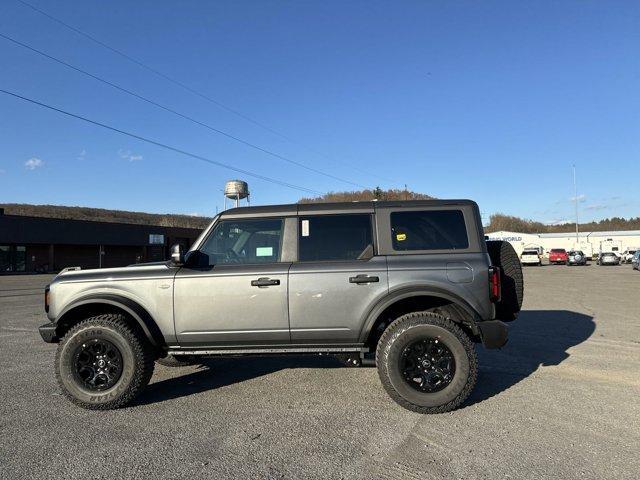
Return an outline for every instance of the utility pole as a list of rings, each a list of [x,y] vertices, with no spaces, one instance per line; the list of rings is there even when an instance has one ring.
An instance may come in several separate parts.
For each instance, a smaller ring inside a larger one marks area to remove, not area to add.
[[[573,165],[573,180],[574,192],[575,214],[575,219],[576,237],[576,241],[578,247],[579,245],[579,230],[578,207],[578,199],[577,195],[576,176],[576,168],[574,163]]]

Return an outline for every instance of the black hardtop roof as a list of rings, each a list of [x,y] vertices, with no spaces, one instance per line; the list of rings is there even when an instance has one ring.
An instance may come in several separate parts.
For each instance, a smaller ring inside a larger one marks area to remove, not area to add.
[[[369,210],[373,210],[377,208],[397,208],[422,206],[429,207],[462,205],[477,205],[472,200],[464,199],[451,199],[445,200],[433,199],[431,200],[410,200],[388,201],[359,201],[349,202],[315,203],[287,204],[281,205],[252,206],[232,208],[222,212],[221,216],[241,215],[272,214],[290,214],[309,212],[330,212],[334,211],[339,212],[351,210],[358,211]]]

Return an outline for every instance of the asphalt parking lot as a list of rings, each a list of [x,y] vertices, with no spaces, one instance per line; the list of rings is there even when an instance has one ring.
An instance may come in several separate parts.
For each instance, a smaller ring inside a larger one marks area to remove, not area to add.
[[[328,357],[298,357],[211,359],[203,365],[176,369],[157,366],[152,381],[136,406],[116,411],[92,412],[76,408],[60,395],[53,373],[54,346],[42,343],[36,328],[45,321],[42,289],[51,276],[0,276],[0,478],[402,478],[549,478],[632,479],[640,472],[640,273],[629,267],[589,267],[546,266],[525,268],[525,309],[511,328],[509,345],[499,351],[480,351],[480,371],[477,388],[463,408],[445,415],[423,416],[403,410],[385,395],[374,368],[349,369]]]

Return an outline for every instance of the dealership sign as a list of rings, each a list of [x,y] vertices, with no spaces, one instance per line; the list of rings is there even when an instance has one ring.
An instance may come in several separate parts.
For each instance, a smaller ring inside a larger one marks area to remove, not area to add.
[[[149,234],[149,244],[154,245],[164,245],[165,242],[163,234]]]
[[[516,236],[511,236],[509,237],[489,237],[489,240],[498,240],[510,242],[518,242],[522,241],[522,237]]]

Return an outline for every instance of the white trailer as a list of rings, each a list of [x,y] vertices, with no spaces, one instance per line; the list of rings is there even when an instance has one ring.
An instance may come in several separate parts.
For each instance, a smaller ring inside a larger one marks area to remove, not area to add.
[[[623,248],[622,247],[622,242],[619,240],[615,240],[608,238],[600,242],[599,254],[601,255],[604,253],[613,253],[620,257],[622,253]]]

